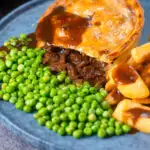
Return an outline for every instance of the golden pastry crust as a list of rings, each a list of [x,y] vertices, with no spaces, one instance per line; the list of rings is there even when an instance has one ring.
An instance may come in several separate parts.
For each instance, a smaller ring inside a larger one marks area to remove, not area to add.
[[[102,0],[104,1],[98,0],[56,0],[46,11],[42,16],[39,21],[36,32],[36,36],[38,41],[38,46],[41,47],[47,43],[54,45],[77,50],[89,56],[94,57],[101,61],[107,62],[109,63],[116,59],[120,56],[126,54],[127,57],[130,53],[130,49],[134,47],[137,43],[140,37],[142,29],[144,22],[144,15],[143,10],[138,0]]]

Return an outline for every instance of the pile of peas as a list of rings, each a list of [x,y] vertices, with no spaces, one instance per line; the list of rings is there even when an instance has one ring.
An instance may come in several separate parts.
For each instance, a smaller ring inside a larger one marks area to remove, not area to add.
[[[129,126],[119,122],[112,117],[112,110],[109,105],[104,99],[107,93],[103,88],[99,89],[99,90],[91,86],[87,81],[81,85],[74,84],[68,76],[63,71],[57,74],[52,74],[49,67],[42,65],[42,57],[46,51],[38,48],[32,49],[27,46],[31,40],[25,34],[21,34],[19,38],[12,38],[4,44],[10,51],[7,55],[3,52],[1,52],[0,67],[0,81],[2,82],[0,92],[0,98],[11,103],[15,105],[16,108],[28,113],[31,112],[35,112],[34,117],[37,120],[38,124],[44,126],[49,129],[54,131],[61,135],[73,135],[73,137],[78,138],[82,136],[90,136],[96,134],[101,138],[128,133],[130,130]]]

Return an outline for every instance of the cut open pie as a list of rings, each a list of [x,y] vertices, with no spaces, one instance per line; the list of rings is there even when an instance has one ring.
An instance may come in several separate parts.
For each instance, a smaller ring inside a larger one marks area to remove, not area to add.
[[[123,55],[123,58],[129,54],[130,49],[134,47],[137,44],[140,37],[144,21],[143,9],[141,7],[138,0],[56,0],[46,11],[39,20],[36,31],[36,35],[38,42],[38,47],[43,47],[45,44],[50,45],[77,50],[78,51],[91,57],[93,57],[100,61],[110,63],[118,58],[118,56]]]

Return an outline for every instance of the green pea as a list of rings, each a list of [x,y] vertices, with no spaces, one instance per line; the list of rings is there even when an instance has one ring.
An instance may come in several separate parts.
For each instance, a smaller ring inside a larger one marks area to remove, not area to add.
[[[95,94],[97,90],[95,87],[91,87],[90,86],[89,91],[91,94]]]
[[[72,120],[69,124],[70,127],[74,129],[76,129],[78,125],[77,122],[73,121]]]
[[[5,72],[1,72],[0,70],[0,81],[2,81],[4,76],[7,74]]]
[[[107,111],[104,111],[102,115],[103,117],[108,118],[112,115]]]
[[[8,101],[10,97],[10,94],[9,93],[5,93],[4,95],[3,93],[3,99],[4,101]]]
[[[70,98],[66,100],[65,105],[67,106],[71,106],[74,102],[74,100]]]
[[[77,115],[80,113],[80,110],[73,110],[74,114]]]
[[[93,99],[91,95],[87,95],[89,96],[85,96],[84,100],[85,98],[85,102],[86,101],[89,103],[91,103],[92,99]]]
[[[93,133],[97,133],[98,129],[99,128],[95,125],[94,124],[91,128]]]
[[[47,100],[47,98],[45,97],[40,97],[39,100],[41,103],[45,104]]]
[[[85,123],[83,122],[79,122],[78,125],[78,129],[79,129],[83,130],[85,126]]]
[[[57,104],[60,104],[62,101],[62,97],[59,95],[53,97],[53,102]]]
[[[61,127],[66,128],[68,126],[68,122],[63,121],[62,123],[61,121]]]
[[[44,90],[40,90],[40,95],[44,97],[44,96],[48,96],[49,94],[49,92],[48,92],[43,89]]]
[[[75,95],[77,94],[71,94],[70,93],[69,98],[75,100],[77,96]]]
[[[77,139],[79,139],[82,135],[83,134],[82,130],[78,129],[73,132],[73,137]]]
[[[93,100],[91,104],[91,108],[96,109],[98,106],[99,105],[96,100]]]
[[[22,101],[18,101],[17,103],[16,101],[15,107],[18,109],[23,110],[24,104]]]
[[[13,63],[11,60],[6,60],[5,64],[7,68],[11,68],[11,67]]]
[[[105,110],[109,108],[110,107],[108,102],[107,101],[103,101],[101,104],[102,108]]]
[[[32,110],[32,108],[30,106],[26,105],[23,107],[23,111],[27,113],[31,112]]]
[[[80,108],[78,104],[73,104],[72,107],[73,110],[79,110]]]
[[[53,111],[54,107],[53,105],[48,105],[47,108],[48,111],[51,112]]]
[[[116,130],[112,127],[108,127],[106,130],[107,134],[110,136],[114,135],[115,131]]]
[[[52,122],[55,124],[59,123],[60,122],[60,118],[57,116],[53,116],[52,118]]]
[[[60,89],[57,91],[58,96],[59,95],[63,95],[64,93],[64,91]]]
[[[115,121],[115,127],[117,128],[121,128],[122,124],[121,122],[117,121]]]
[[[62,127],[60,127],[57,132],[58,134],[62,136],[65,135],[65,129]]]
[[[101,87],[100,92],[103,97],[106,97],[107,95],[107,91],[102,88]]]
[[[53,97],[57,95],[57,90],[54,88],[52,88],[50,92],[50,96]]]
[[[0,72],[4,71],[6,67],[4,62],[1,60],[0,61]]]
[[[84,102],[86,103],[83,103],[82,107],[88,109],[90,108],[90,104],[88,102]]]
[[[1,88],[3,90],[5,90],[8,85],[6,84],[8,83],[2,83]]]
[[[26,95],[28,99],[32,99],[33,97],[33,93],[32,92],[28,92],[30,93],[26,93],[28,94]]]
[[[11,68],[12,71],[16,71],[17,69],[17,64],[13,64]]]
[[[87,122],[85,126],[88,128],[92,127],[93,123],[89,122]]]
[[[96,109],[96,115],[100,116],[101,115],[103,114],[103,109],[99,107],[99,108]]]
[[[71,135],[74,129],[70,126],[67,126],[65,129],[66,133],[69,135]]]
[[[46,83],[50,80],[50,77],[48,76],[43,76],[42,79],[43,82]]]
[[[53,85],[57,85],[58,82],[55,76],[52,78],[51,77],[50,84]]]
[[[54,132],[58,132],[59,128],[60,128],[58,124],[54,124],[52,128],[52,129]]]
[[[5,75],[3,78],[3,81],[4,83],[8,83],[10,78],[10,76],[9,75]]]
[[[80,105],[84,102],[84,99],[80,97],[77,97],[76,99],[76,103]]]
[[[87,114],[83,112],[78,115],[78,120],[82,122],[86,121],[87,117]]]
[[[74,112],[70,112],[68,115],[69,120],[73,121],[76,120],[76,114],[75,116]]]
[[[65,79],[65,83],[67,84],[71,83],[71,81],[70,77],[67,76]]]
[[[77,89],[75,85],[71,84],[69,87],[69,88],[72,93],[76,93]]]
[[[91,122],[97,121],[95,120],[97,119],[95,114],[93,113],[92,113],[88,115],[88,120]]]
[[[110,120],[109,119],[108,125],[112,127],[116,126],[115,125],[115,122]]]
[[[119,136],[119,134],[120,136],[123,132],[121,128],[116,128],[115,130],[115,134]]]
[[[11,97],[9,100],[10,103],[15,104],[17,101],[17,97]]]
[[[83,87],[88,89],[89,88],[91,87],[89,83],[90,82],[84,82],[83,85]]]
[[[43,118],[38,118],[37,121],[39,125],[43,126],[45,123],[45,119]]]
[[[25,101],[25,104],[31,107],[35,105],[36,104],[36,100],[34,99],[29,99]]]
[[[19,72],[23,72],[24,68],[24,66],[25,65],[22,64],[18,65],[17,71],[18,70]]]
[[[43,107],[44,108],[39,109],[38,114],[42,116],[46,115],[48,111],[47,110],[47,109]]]
[[[40,116],[36,113],[34,114],[33,115],[34,119],[36,119],[37,120]]]
[[[57,78],[59,82],[65,81],[64,80],[66,76],[66,74],[64,73],[62,73],[58,75]]]
[[[128,133],[131,129],[129,126],[124,124],[122,127],[122,129],[124,133]]]
[[[96,95],[96,99],[98,102],[102,102],[103,100],[103,95],[102,97],[101,93],[96,93],[95,97]]]
[[[105,132],[105,129],[101,128],[100,128],[98,131],[97,135],[99,136],[97,137],[104,138],[107,136],[106,130]]]
[[[17,97],[17,92],[14,92],[12,93],[11,94],[12,97]]]
[[[20,49],[24,52],[26,52],[28,48],[26,47],[28,46],[24,46]]]
[[[17,77],[16,80],[19,84],[20,83],[24,81],[24,77],[20,75],[20,76]]]
[[[16,89],[14,87],[9,85],[9,86],[6,87],[6,92],[10,93],[14,91]]]
[[[86,127],[86,129],[85,127],[83,131],[86,136],[91,136],[92,134],[92,129],[88,127]]]
[[[0,98],[4,97],[3,96],[3,92],[4,91],[0,90]]]
[[[81,92],[85,94],[86,95],[90,94],[89,93],[89,90],[87,88],[83,88]]]
[[[18,64],[23,64],[24,60],[21,58],[18,59]]]
[[[43,116],[43,119],[46,121],[50,120],[50,115],[47,115]]]
[[[60,119],[64,121],[67,121],[68,117],[69,116],[65,113],[63,113],[60,115]]]
[[[31,51],[29,52],[27,52],[27,56],[30,58],[34,58],[35,57],[35,53]]]

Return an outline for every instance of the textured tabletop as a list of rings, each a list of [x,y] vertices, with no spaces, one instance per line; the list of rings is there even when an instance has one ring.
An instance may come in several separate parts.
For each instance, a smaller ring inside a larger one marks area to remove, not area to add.
[[[21,139],[13,134],[0,123],[0,150],[41,150],[39,149],[33,148],[31,145],[27,144]]]

